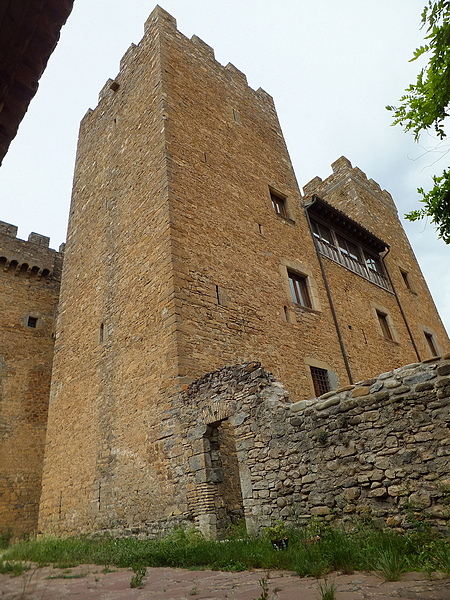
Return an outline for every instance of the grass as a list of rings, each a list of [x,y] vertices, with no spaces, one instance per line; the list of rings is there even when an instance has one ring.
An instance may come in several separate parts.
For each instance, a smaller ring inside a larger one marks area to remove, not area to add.
[[[320,600],[336,600],[336,593],[337,589],[334,583],[329,584],[325,578],[324,582],[318,582],[318,586],[320,595]]]
[[[138,588],[143,587],[144,578],[145,578],[147,570],[146,566],[142,564],[137,564],[132,566],[134,574],[131,579],[130,584],[130,588]]]
[[[296,571],[301,576],[322,577],[331,572],[378,571],[388,580],[398,579],[404,571],[419,571],[429,574],[438,571],[450,575],[450,540],[427,529],[399,533],[366,525],[348,531],[332,526],[321,527],[319,533],[316,529],[298,529],[289,531],[289,549],[276,552],[267,537],[253,537],[241,534],[238,539],[232,538],[221,541],[206,540],[196,532],[179,530],[164,538],[148,540],[103,538],[98,540],[85,537],[69,538],[47,538],[19,543],[7,549],[0,560],[0,571],[13,573],[18,561],[26,561],[41,565],[52,564],[65,568],[84,563],[101,565],[105,567],[124,567],[135,569],[135,575],[143,574],[146,567],[177,567],[193,569],[206,568],[218,570],[239,571],[255,568]]]
[[[12,537],[12,533],[10,529],[6,529],[8,530],[4,530],[0,531],[0,550],[6,549],[9,545]]]

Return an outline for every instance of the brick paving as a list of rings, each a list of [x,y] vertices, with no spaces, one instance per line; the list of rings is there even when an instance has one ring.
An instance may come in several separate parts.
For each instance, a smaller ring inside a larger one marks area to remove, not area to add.
[[[32,569],[21,576],[12,578],[8,575],[0,575],[0,600],[59,600],[67,598],[76,600],[259,600],[262,589],[258,581],[266,577],[269,587],[269,600],[320,600],[319,581],[313,578],[301,578],[289,572],[255,570],[255,571],[235,573],[205,570],[198,571],[164,568],[148,568],[142,588],[130,589],[130,582],[133,572],[129,569],[119,569],[105,573],[100,566],[82,565],[71,569],[58,569],[51,567]],[[374,573],[357,573],[350,575],[335,573],[328,576],[328,584],[334,583],[337,590],[336,600],[450,600],[450,580],[442,578],[426,579],[423,574],[411,573],[405,574],[400,582],[386,582]]]

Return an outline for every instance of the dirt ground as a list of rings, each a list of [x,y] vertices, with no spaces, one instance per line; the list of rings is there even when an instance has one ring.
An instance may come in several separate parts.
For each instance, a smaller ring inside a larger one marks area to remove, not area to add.
[[[336,590],[335,600],[389,600],[394,599],[417,600],[450,600],[450,580],[442,578],[426,579],[423,574],[413,573],[405,574],[399,582],[386,582],[375,573],[357,573],[350,575],[335,573],[328,576],[326,581],[312,578],[300,578],[293,573],[276,571],[267,572],[260,570],[236,573],[213,571],[195,571],[165,568],[149,568],[141,588],[132,589],[129,584],[134,573],[128,569],[119,569],[106,572],[100,566],[82,565],[71,569],[57,569],[52,567],[32,568],[21,576],[12,578],[8,575],[0,575],[0,600],[58,600],[68,598],[72,600],[236,600],[321,600],[319,585],[334,585]],[[268,595],[264,596],[260,580],[265,579],[268,585]]]

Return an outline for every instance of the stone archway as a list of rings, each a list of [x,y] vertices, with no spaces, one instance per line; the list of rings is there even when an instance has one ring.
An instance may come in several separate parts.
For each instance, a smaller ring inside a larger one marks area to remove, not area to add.
[[[248,460],[249,452],[254,452],[256,430],[263,413],[268,415],[263,418],[264,427],[272,427],[273,408],[291,403],[285,390],[259,363],[253,362],[224,368],[209,374],[191,384],[180,395],[182,419],[185,425],[186,439],[185,445],[187,462],[186,478],[188,491],[187,496],[189,510],[201,532],[208,537],[215,537],[238,521],[245,519],[247,530],[252,531],[257,530],[259,518],[255,511],[255,499],[267,491],[261,489],[260,476],[253,473]],[[253,478],[258,488],[254,491]]]

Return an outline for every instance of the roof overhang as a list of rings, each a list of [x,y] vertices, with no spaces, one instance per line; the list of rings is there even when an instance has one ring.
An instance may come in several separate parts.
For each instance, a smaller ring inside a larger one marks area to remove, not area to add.
[[[370,249],[378,253],[380,253],[388,249],[389,245],[371,232],[349,217],[343,212],[337,209],[317,195],[313,195],[312,201],[304,207],[310,216],[314,216],[340,230]]]

